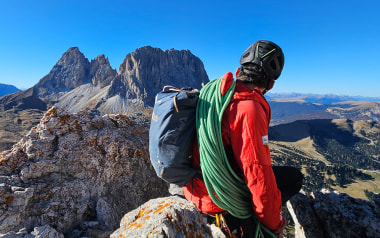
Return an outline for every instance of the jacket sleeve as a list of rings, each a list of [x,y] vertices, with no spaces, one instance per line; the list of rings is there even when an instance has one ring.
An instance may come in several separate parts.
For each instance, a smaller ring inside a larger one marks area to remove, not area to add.
[[[271,165],[271,159],[268,144],[268,123],[266,115],[261,105],[253,100],[242,100],[231,104],[229,108],[229,113],[227,113],[228,120],[223,120],[229,124],[229,144],[231,144],[238,165],[243,172],[245,181],[251,192],[252,198],[252,205],[258,219],[262,223],[271,230],[277,230],[283,223],[281,213],[282,209],[281,198],[281,194],[277,187],[276,181],[274,175]]]

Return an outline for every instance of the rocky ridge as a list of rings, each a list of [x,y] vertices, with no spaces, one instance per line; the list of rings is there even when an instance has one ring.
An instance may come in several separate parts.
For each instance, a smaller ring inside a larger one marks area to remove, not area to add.
[[[309,196],[300,193],[293,197],[287,204],[288,209],[295,223],[295,237],[300,238],[326,238],[339,237],[352,238],[375,237],[379,237],[380,231],[380,195],[374,196],[374,202],[370,202],[365,200],[352,198],[346,194],[323,190],[319,192],[314,192]]]
[[[101,115],[83,112],[75,114],[66,114],[55,107],[48,111],[37,125],[10,150],[0,153],[0,237],[6,238],[61,237],[131,237],[139,236],[148,237],[225,237],[219,229],[205,222],[200,213],[192,203],[178,196],[171,196],[168,191],[169,186],[157,177],[149,161],[147,125],[140,121],[138,122],[124,115]],[[374,203],[331,192],[315,192],[310,196],[298,194],[287,204],[296,224],[296,237],[376,237],[380,230],[379,197],[375,196]]]
[[[138,208],[130,212],[123,217],[120,223],[120,228],[110,235],[111,238],[124,237],[190,237],[219,238],[226,237],[221,230],[212,224],[208,224],[204,221],[202,216],[193,203],[177,196],[170,196],[161,198],[153,199],[142,205]]]
[[[111,86],[108,93],[108,97],[112,97],[118,95],[124,95],[129,99],[139,99],[143,101],[146,106],[154,106],[154,97],[164,86],[169,85],[180,87],[191,87],[200,89],[202,84],[208,82],[208,76],[200,59],[196,57],[188,50],[184,50],[180,51],[172,49],[163,51],[157,48],[147,46],[138,49],[131,54],[128,54],[120,66],[118,75]],[[120,91],[120,88],[124,89],[127,91]]]
[[[158,178],[150,164],[148,153],[148,134],[146,126],[137,123],[123,115],[113,115],[101,116],[82,113],[73,115],[69,114],[61,114],[57,108],[52,108],[43,117],[39,125],[35,127],[9,151],[5,151],[0,154],[0,234],[24,233],[28,234],[37,228],[47,225],[68,237],[80,237],[89,235],[99,237],[105,237],[115,230],[124,214],[152,198],[168,195],[168,185]]]

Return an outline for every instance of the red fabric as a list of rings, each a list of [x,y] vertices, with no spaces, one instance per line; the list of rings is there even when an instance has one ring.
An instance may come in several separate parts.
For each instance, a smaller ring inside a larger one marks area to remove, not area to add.
[[[227,92],[229,88],[233,82],[233,74],[229,72],[225,74],[222,79],[221,84],[221,95],[224,96]]]
[[[244,174],[244,179],[252,194],[252,204],[257,218],[268,228],[274,230],[278,229],[283,223],[281,215],[282,208],[281,201],[281,194],[277,187],[271,164],[270,152],[266,141],[270,119],[270,108],[262,93],[257,90],[251,90],[242,84],[237,83],[233,97],[223,116],[222,123],[222,134],[224,146],[231,145],[233,150],[237,165]],[[200,211],[204,213],[214,214],[223,211],[213,203],[207,192],[204,182],[198,178],[194,178],[192,182],[187,186],[182,188],[187,199],[193,201]],[[197,143],[195,142],[193,150],[193,167],[200,168],[199,153]]]

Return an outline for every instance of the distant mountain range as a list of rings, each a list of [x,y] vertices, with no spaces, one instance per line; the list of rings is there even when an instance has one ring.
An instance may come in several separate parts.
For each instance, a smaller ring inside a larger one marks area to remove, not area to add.
[[[346,101],[342,101],[346,96],[319,95],[314,98],[314,97],[304,95],[300,97],[291,98],[282,96],[277,93],[276,98],[271,96],[268,103],[271,105],[272,113],[272,118],[271,125],[276,125],[300,120],[323,119],[349,119],[354,121],[363,120],[371,120],[380,123],[380,101],[357,101],[350,98]]]
[[[47,75],[42,78],[36,85],[28,89],[11,93],[0,97],[0,151],[12,148],[13,145],[29,132],[31,128],[39,123],[44,113],[54,105],[69,114],[84,111],[93,114],[123,114],[146,121],[150,119],[151,108],[154,104],[155,96],[166,84],[181,87],[187,86],[200,89],[209,80],[202,61],[187,50],[163,50],[147,46],[139,48],[127,55],[117,71],[111,67],[107,58],[103,54],[90,61],[75,47],[69,48],[62,56]],[[370,170],[379,170],[379,143],[380,101],[375,98],[357,98],[346,96],[305,94],[293,93],[289,94],[267,93],[267,98],[272,108],[272,118],[269,133],[274,162],[281,164],[294,165],[306,170],[308,189],[319,188],[328,182],[332,188],[336,185],[345,186],[350,182],[349,175],[355,173],[354,178],[367,178],[356,171],[352,172],[352,167]],[[343,167],[351,173],[339,172]],[[330,173],[336,177],[323,177]],[[312,167],[319,167],[315,172]]]
[[[380,156],[379,152],[380,144],[380,124],[370,121],[354,121],[346,119],[317,119],[313,120],[300,120],[290,123],[273,126],[269,128],[269,137],[271,154],[273,162],[278,165],[285,165],[294,166],[300,168],[305,176],[304,184],[304,190],[308,192],[319,190],[323,188],[332,189],[348,193],[352,196],[366,199],[371,192],[380,193],[380,180],[379,176],[380,166]]]
[[[0,97],[0,145],[0,150],[10,147],[33,126],[37,124],[42,116],[50,107],[54,105],[69,113],[75,113],[81,111],[88,111],[103,114],[141,114],[146,106],[153,106],[156,94],[166,85],[181,87],[185,85],[188,87],[199,88],[209,80],[202,61],[188,50],[165,50],[147,46],[136,49],[133,53],[128,54],[121,64],[118,71],[112,69],[107,58],[103,54],[90,61],[83,55],[77,47],[72,47],[67,50],[53,67],[49,73],[45,76],[34,86],[26,90],[20,91]]]
[[[353,96],[340,95],[328,94],[319,94],[297,93],[276,93],[268,92],[265,97],[269,100],[301,100],[306,101],[311,103],[315,103],[330,104],[339,102],[350,101],[361,101],[380,102],[380,97],[375,97]]]
[[[18,91],[19,91],[21,90],[16,87],[12,85],[2,84],[0,82],[0,97],[5,95],[14,93]]]
[[[4,111],[14,107],[21,109],[34,109],[47,110],[51,105],[55,104],[69,112],[76,112],[84,110],[97,110],[102,113],[124,113],[133,109],[135,105],[153,106],[155,94],[166,85],[171,85],[179,87],[183,85],[196,88],[200,88],[202,84],[208,82],[209,80],[201,60],[188,50],[163,50],[147,46],[135,50],[135,52],[128,54],[120,66],[118,72],[111,68],[108,59],[103,54],[90,61],[75,47],[69,48],[62,56],[49,73],[44,77],[32,88],[9,95],[0,98],[0,105],[4,105]]]

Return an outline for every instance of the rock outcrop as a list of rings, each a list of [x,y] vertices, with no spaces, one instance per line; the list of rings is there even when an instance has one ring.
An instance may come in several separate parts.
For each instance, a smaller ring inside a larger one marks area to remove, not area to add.
[[[34,128],[10,150],[0,153],[0,234],[5,234],[9,237],[29,237],[33,232],[37,233],[42,231],[51,232],[55,231],[67,237],[79,237],[83,236],[98,237],[106,237],[117,228],[123,215],[152,198],[168,195],[168,185],[157,177],[150,163],[148,153],[148,133],[147,126],[139,124],[123,115],[112,115],[102,116],[85,113],[73,114],[62,114],[55,108],[51,108],[41,120],[40,124]]]
[[[341,194],[334,192],[323,191],[312,193],[310,197],[302,194],[298,194],[291,199],[287,204],[288,209],[295,223],[295,238],[334,238],[343,237],[347,238],[380,237],[380,196],[374,196],[376,202],[371,202],[360,199],[355,199],[345,194]]]
[[[56,93],[63,92],[67,92],[75,88],[88,82],[89,78],[90,63],[88,59],[81,53],[77,47],[71,47],[64,53],[57,63],[53,66],[52,70],[37,83],[34,87],[38,92],[37,95],[42,98],[47,98],[56,96]]]
[[[214,225],[208,225],[197,208],[195,207],[193,203],[177,196],[176,196],[153,199],[125,215],[120,222],[120,228],[111,235],[111,238],[126,237],[197,237],[210,238],[225,237],[222,231]]]
[[[136,49],[134,53],[128,54],[120,66],[118,75],[109,90],[108,95],[110,98],[117,95],[122,95],[128,99],[138,99],[143,101],[145,106],[153,106],[155,96],[164,86],[169,85],[180,87],[191,87],[200,89],[203,83],[207,83],[209,80],[202,61],[188,50],[183,50],[179,51],[173,49],[164,51],[158,48],[147,46]]]

